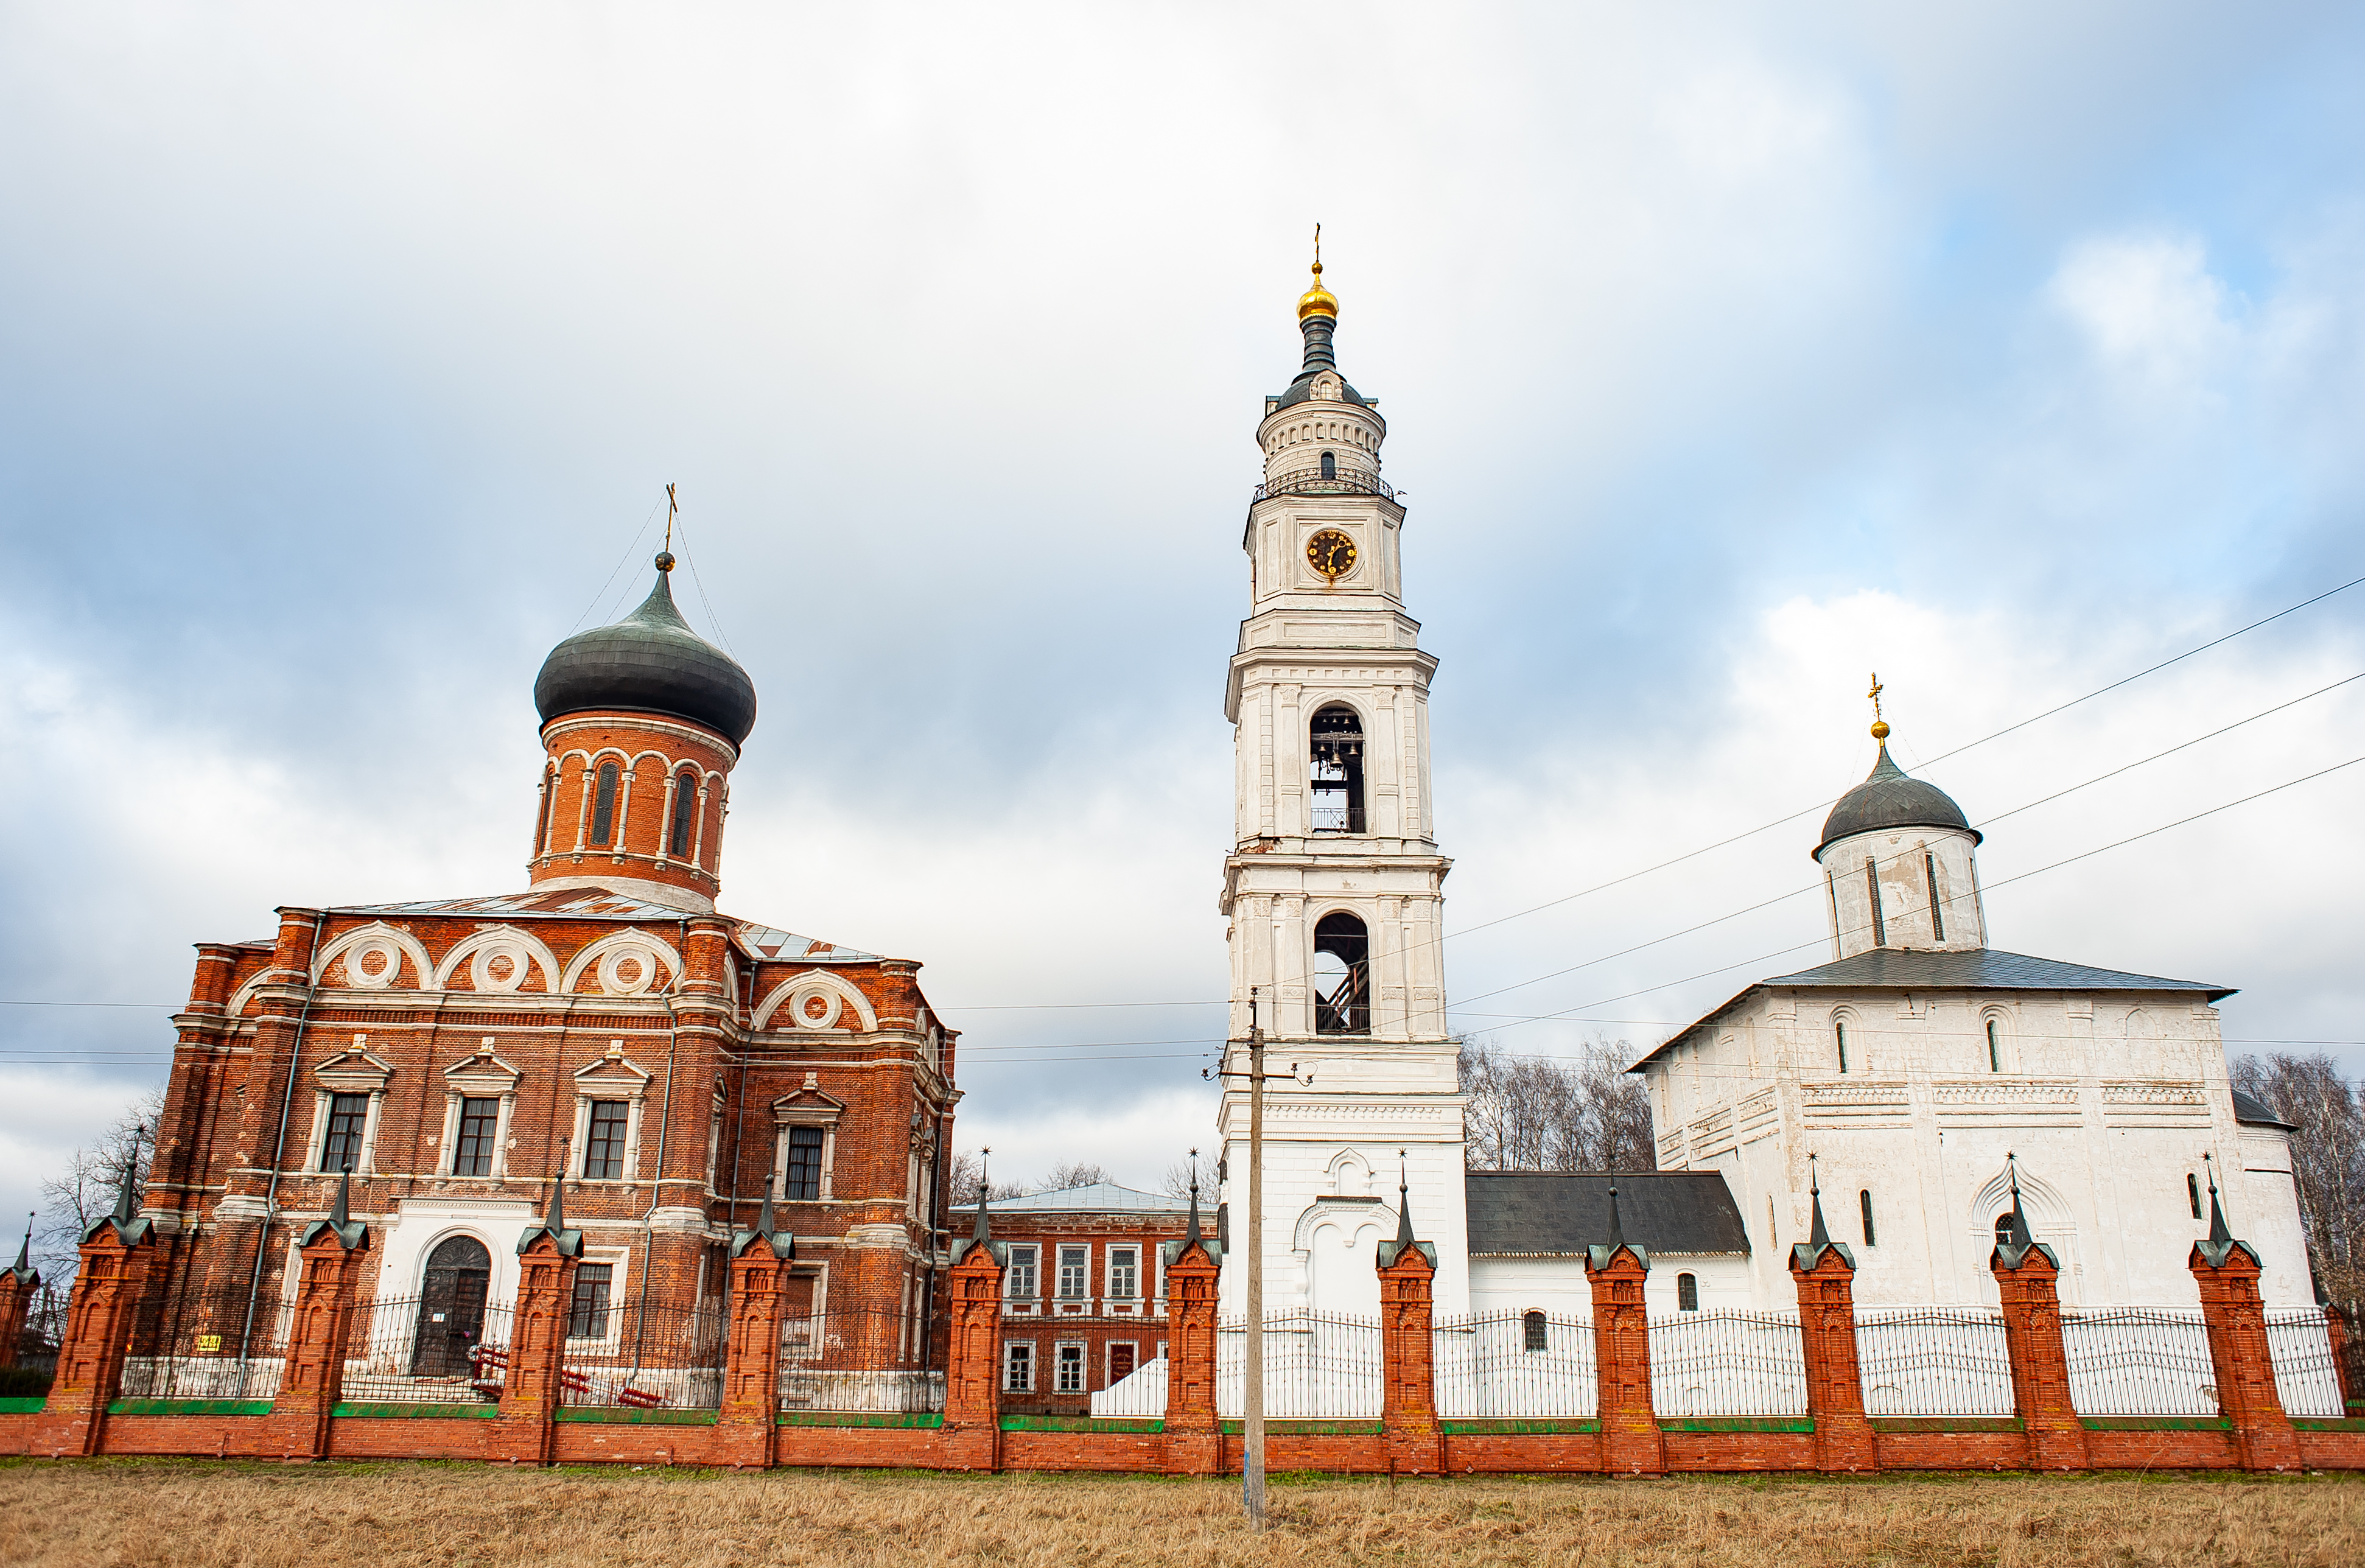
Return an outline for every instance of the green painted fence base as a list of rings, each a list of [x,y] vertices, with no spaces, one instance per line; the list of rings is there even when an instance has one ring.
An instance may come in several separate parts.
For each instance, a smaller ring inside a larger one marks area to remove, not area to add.
[[[2025,1425],[2019,1417],[1900,1417],[1879,1416],[1869,1417],[1869,1424],[1877,1432],[1908,1433],[1986,1432],[2001,1433],[2022,1433]]]
[[[2080,1417],[2080,1425],[2089,1431],[2202,1430],[2232,1430],[2231,1420],[2222,1417]]]
[[[561,1423],[698,1426],[711,1426],[716,1423],[719,1413],[714,1409],[617,1406],[562,1406],[555,1411],[555,1420]]]
[[[497,1404],[340,1403],[331,1407],[331,1417],[341,1418],[445,1418],[498,1419],[499,1413]]]
[[[108,1414],[121,1416],[189,1416],[193,1415],[258,1416],[269,1414],[273,1406],[270,1400],[227,1400],[132,1398],[116,1400],[107,1406]]]
[[[897,1414],[783,1411],[777,1417],[778,1424],[784,1427],[814,1428],[850,1428],[929,1429],[941,1428],[945,1420],[941,1413],[927,1412]]]
[[[1572,1435],[1596,1433],[1600,1429],[1599,1421],[1589,1418],[1444,1418],[1439,1422],[1440,1430],[1448,1436],[1542,1435]]]
[[[1375,1436],[1384,1434],[1384,1428],[1382,1421],[1267,1420],[1264,1425],[1267,1436]],[[1222,1430],[1227,1435],[1240,1435],[1244,1430],[1244,1422],[1238,1420],[1225,1420],[1220,1423]]]
[[[1000,1428],[1004,1431],[1125,1434],[1156,1434],[1164,1431],[1162,1417],[1103,1417],[1009,1415],[1000,1417]]]
[[[1658,1424],[1663,1432],[1708,1433],[1813,1433],[1812,1418],[1802,1417],[1659,1417]]]

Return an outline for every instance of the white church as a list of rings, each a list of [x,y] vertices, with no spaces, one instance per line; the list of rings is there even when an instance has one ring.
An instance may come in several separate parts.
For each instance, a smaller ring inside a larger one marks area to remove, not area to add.
[[[1436,1247],[1435,1312],[1590,1313],[1582,1254],[1608,1236],[1613,1182],[1624,1236],[1650,1252],[1649,1312],[1795,1305],[1785,1249],[1809,1238],[1811,1155],[1832,1236],[1853,1249],[1863,1305],[1993,1303],[1989,1264],[2013,1156],[2031,1228],[2059,1255],[2065,1305],[2190,1305],[2187,1247],[2208,1232],[2206,1191],[2214,1172],[2233,1229],[2259,1251],[2267,1305],[2314,1300],[2284,1128],[2266,1107],[2230,1091],[2215,1006],[2229,989],[2023,956],[1990,948],[1975,856],[1981,836],[1945,792],[1898,769],[1884,743],[1871,774],[1833,807],[1813,855],[1826,874],[1833,961],[1755,982],[1642,1058],[1659,1170],[1615,1176],[1465,1170],[1463,1115],[1442,969],[1442,886],[1451,866],[1435,839],[1429,750],[1429,655],[1407,609],[1400,545],[1407,510],[1380,472],[1386,421],[1339,370],[1332,344],[1339,309],[1318,263],[1298,309],[1305,360],[1287,389],[1266,398],[1258,431],[1265,468],[1245,525],[1250,598],[1225,692],[1236,735],[1236,830],[1224,877],[1235,1043],[1260,1025],[1268,1043],[1266,1087],[1262,1234],[1245,1234],[1250,1107],[1245,1081],[1229,1076],[1219,1110],[1223,1311],[1245,1308],[1244,1248],[1261,1249],[1266,1309],[1377,1314],[1374,1244],[1396,1234],[1400,1149],[1414,1232]],[[1235,1046],[1224,1066],[1244,1074],[1248,1053]]]

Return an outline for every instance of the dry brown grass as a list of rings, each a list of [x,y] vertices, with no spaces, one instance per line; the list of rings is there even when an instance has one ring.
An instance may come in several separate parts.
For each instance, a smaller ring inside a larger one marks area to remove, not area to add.
[[[469,1465],[273,1466],[195,1461],[0,1463],[0,1563],[87,1568],[451,1568],[500,1565],[652,1564],[678,1568],[749,1564],[1037,1563],[1048,1568],[1164,1563],[1339,1568],[1345,1564],[1739,1564],[1809,1568],[1822,1564],[2365,1564],[2365,1477],[1946,1477],[1841,1481],[1698,1477],[1650,1483],[1574,1480],[1468,1480],[1398,1484],[1356,1479],[1280,1478],[1272,1490],[1274,1527],[1258,1540],[1239,1517],[1237,1483],[1015,1475],[987,1479],[881,1473],[519,1471]]]

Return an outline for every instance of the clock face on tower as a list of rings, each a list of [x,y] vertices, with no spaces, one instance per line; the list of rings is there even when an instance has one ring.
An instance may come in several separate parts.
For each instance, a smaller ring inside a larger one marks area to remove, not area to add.
[[[1334,529],[1326,529],[1313,535],[1306,545],[1306,557],[1315,571],[1326,579],[1334,580],[1352,568],[1357,559],[1356,546],[1349,536]]]

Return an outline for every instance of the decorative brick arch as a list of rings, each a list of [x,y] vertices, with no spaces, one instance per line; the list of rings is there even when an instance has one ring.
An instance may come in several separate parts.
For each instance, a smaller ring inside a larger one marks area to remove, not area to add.
[[[571,994],[580,991],[585,974],[596,965],[601,969],[601,982],[606,994],[629,995],[656,993],[659,989],[656,974],[650,974],[645,982],[624,989],[610,985],[610,959],[636,949],[654,956],[662,966],[669,980],[677,982],[684,971],[683,960],[670,943],[636,926],[614,934],[585,946],[568,961],[559,989]]]
[[[319,985],[334,961],[377,946],[399,955],[409,962],[417,978],[410,989],[430,989],[435,970],[423,946],[409,933],[383,922],[375,922],[341,935],[323,948],[315,959],[310,978],[313,984]],[[401,989],[399,967],[381,983],[356,978],[352,962],[347,963],[347,986],[355,990]]]
[[[757,1006],[749,1027],[758,1033],[768,1029],[776,1012],[787,1003],[790,1020],[787,1027],[818,1031],[849,1032],[846,1014],[851,1009],[858,1033],[875,1032],[879,1026],[876,1012],[859,989],[841,977],[817,969],[786,979],[772,988]],[[824,1022],[814,1022],[807,1003],[814,998],[828,999],[833,1004]]]
[[[525,980],[524,968],[529,963],[541,969],[544,991],[558,992],[561,966],[549,947],[540,938],[519,927],[503,925],[482,930],[462,940],[446,954],[435,974],[435,989],[449,991],[463,963],[469,964],[473,989],[496,992],[519,991]],[[483,964],[473,961],[481,954],[487,957],[505,947],[512,950],[511,956],[521,960],[514,983],[484,983],[489,977],[481,973]]]

